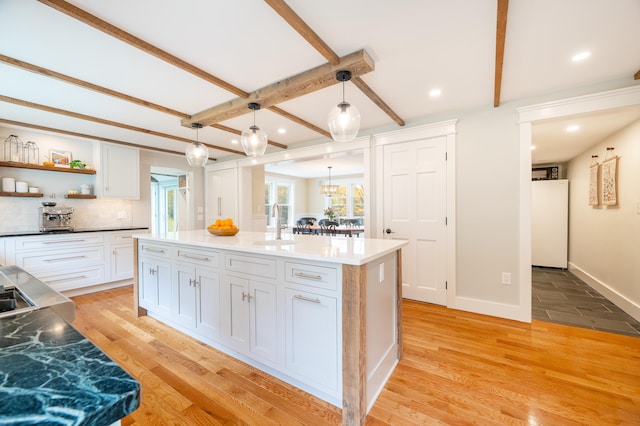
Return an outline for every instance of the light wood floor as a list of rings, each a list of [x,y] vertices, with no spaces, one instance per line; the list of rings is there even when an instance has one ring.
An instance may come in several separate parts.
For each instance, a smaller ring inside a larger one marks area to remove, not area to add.
[[[640,425],[640,338],[606,333],[537,321],[527,324],[478,315],[415,302],[404,302],[404,356],[367,417],[367,425],[466,425]],[[328,425],[341,423],[340,410],[259,371],[218,352],[148,317],[134,318],[132,310],[132,287],[74,297],[77,308],[76,327],[142,383],[142,403],[140,408],[122,421],[123,425],[302,424]]]

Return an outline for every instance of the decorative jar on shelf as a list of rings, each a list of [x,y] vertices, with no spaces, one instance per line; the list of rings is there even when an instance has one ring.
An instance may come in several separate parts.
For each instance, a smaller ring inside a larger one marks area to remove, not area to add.
[[[5,139],[4,144],[4,156],[3,160],[9,162],[16,162],[23,163],[23,142],[15,135],[11,135]]]
[[[32,141],[28,141],[24,146],[23,151],[23,162],[25,163],[39,165],[39,148],[36,143]]]

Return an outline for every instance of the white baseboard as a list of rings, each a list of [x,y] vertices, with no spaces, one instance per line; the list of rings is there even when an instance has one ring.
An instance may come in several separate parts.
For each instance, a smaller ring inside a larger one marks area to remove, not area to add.
[[[640,321],[640,306],[619,293],[603,282],[594,277],[573,263],[569,262],[568,270],[593,288],[631,316],[638,321]]]
[[[528,310],[518,305],[501,304],[501,303],[456,296],[455,299],[455,306],[450,306],[450,308],[482,314],[497,317],[514,320],[522,322],[531,322],[531,309]]]
[[[76,289],[61,291],[61,293],[68,297],[72,297],[106,290],[131,285],[133,284],[133,279],[128,279],[124,280],[105,283],[92,286],[84,287]]]

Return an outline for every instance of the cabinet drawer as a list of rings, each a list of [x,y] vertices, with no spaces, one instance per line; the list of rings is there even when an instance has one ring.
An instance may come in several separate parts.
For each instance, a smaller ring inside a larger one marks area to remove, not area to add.
[[[171,256],[171,247],[167,245],[145,242],[147,241],[141,241],[139,244],[139,252],[140,256],[149,256],[157,258],[165,259],[169,259]]]
[[[97,244],[104,244],[104,238],[102,233],[82,233],[72,234],[62,234],[31,237],[21,237],[15,239],[15,251],[30,250],[38,250],[47,249],[56,251],[61,248],[68,247],[74,247]]]
[[[285,262],[285,281],[293,283],[306,285],[331,290],[337,290],[337,276],[338,276],[336,268],[319,266],[292,262]]]
[[[127,231],[125,232],[111,232],[107,233],[107,238],[110,243],[123,243],[130,242],[134,241],[132,235],[136,232],[132,231]]]
[[[70,270],[45,272],[34,274],[34,276],[41,280],[57,291],[65,291],[100,284],[104,282],[104,268],[102,264],[97,266],[74,269]]]
[[[104,264],[104,250],[103,246],[89,247],[75,249],[47,250],[23,252],[16,254],[16,264],[21,267],[30,271],[34,269],[55,269],[81,266],[86,265]]]
[[[176,260],[184,263],[188,263],[215,268],[219,268],[219,252],[204,250],[199,250],[191,248],[181,247],[176,247]]]
[[[276,261],[273,259],[269,259],[257,257],[232,254],[225,254],[225,270],[255,275],[266,278],[276,278]]]

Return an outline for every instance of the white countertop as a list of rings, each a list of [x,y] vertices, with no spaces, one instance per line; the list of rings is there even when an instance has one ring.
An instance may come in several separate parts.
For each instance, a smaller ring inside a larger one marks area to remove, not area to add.
[[[250,253],[263,254],[291,258],[329,262],[353,265],[362,265],[387,254],[395,251],[408,244],[407,240],[376,239],[340,236],[300,235],[282,234],[282,240],[275,240],[275,233],[247,232],[241,231],[234,236],[225,237],[212,235],[206,230],[194,230],[157,234],[133,234],[136,239],[162,242],[177,243],[198,247],[231,250]]]

